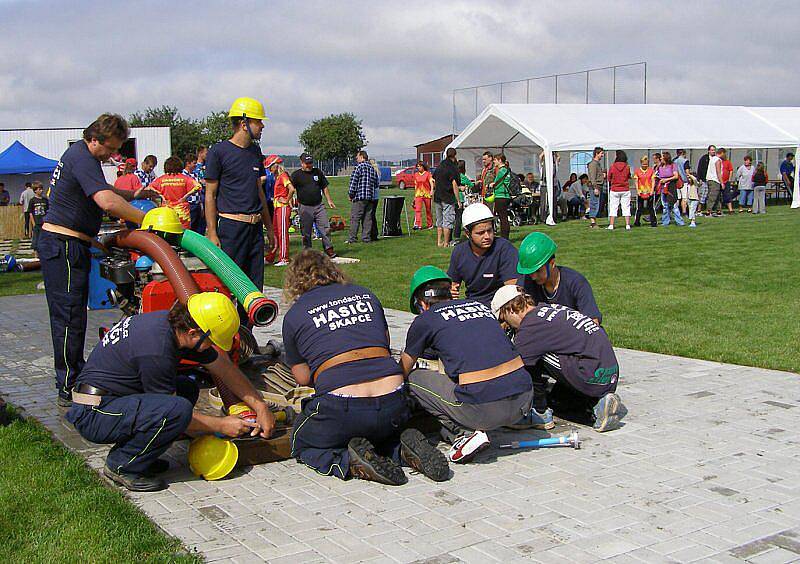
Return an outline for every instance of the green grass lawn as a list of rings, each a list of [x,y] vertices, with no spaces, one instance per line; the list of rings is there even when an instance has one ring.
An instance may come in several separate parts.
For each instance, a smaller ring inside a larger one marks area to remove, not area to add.
[[[39,423],[17,419],[7,426],[0,426],[0,550],[0,562],[199,562],[200,558],[186,553],[178,540],[165,535],[142,513],[126,500],[116,488],[106,488],[97,475],[86,467],[83,459],[56,443]]]

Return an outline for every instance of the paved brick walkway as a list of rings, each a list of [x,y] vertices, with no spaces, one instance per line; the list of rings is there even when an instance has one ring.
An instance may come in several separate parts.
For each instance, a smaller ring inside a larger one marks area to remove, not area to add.
[[[437,484],[412,475],[407,486],[391,488],[356,480],[345,482],[320,476],[291,460],[239,470],[228,480],[207,483],[194,477],[186,466],[185,442],[169,451],[176,463],[168,476],[171,488],[161,493],[132,495],[131,500],[165,530],[212,561],[330,562],[383,561],[444,563],[501,561],[586,562],[612,558],[614,562],[713,561],[785,562],[800,560],[800,466],[797,431],[800,426],[800,380],[799,375],[618,349],[623,377],[620,392],[630,411],[625,428],[602,436],[582,427],[583,450],[488,451],[472,464],[455,468],[452,480]],[[52,382],[49,331],[43,295],[0,298],[0,390],[7,399],[44,423],[65,444],[87,458],[92,467],[101,468],[105,449],[86,443],[57,416]],[[401,347],[410,314],[390,311],[394,347]],[[117,312],[90,313],[90,345],[94,344],[97,325],[116,319]],[[531,436],[535,433],[493,433],[496,445],[504,438]],[[260,343],[279,331],[279,322],[258,334]]]

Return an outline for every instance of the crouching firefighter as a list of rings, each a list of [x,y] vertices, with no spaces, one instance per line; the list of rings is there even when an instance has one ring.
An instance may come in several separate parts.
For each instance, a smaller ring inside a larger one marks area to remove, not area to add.
[[[108,331],[93,351],[78,378],[73,394],[73,405],[65,416],[87,441],[113,445],[107,457],[103,473],[111,480],[133,491],[157,491],[168,487],[157,475],[169,469],[169,461],[159,458],[183,433],[194,436],[214,433],[234,437],[247,433],[269,437],[274,426],[274,418],[256,390],[225,354],[218,354],[212,344],[225,351],[230,350],[239,326],[239,316],[232,302],[220,293],[200,293],[190,297],[187,305],[177,304],[170,310],[142,314],[124,318]],[[178,363],[182,358],[197,361],[218,377],[258,415],[255,424],[234,416],[217,417],[200,414],[192,409],[200,391],[192,380],[177,374]]]
[[[529,421],[534,428],[553,429],[553,403],[559,416],[582,423],[592,424],[596,431],[603,432],[618,428],[626,410],[616,392],[619,374],[618,362],[605,330],[590,317],[563,305],[543,303],[538,304],[518,286],[505,286],[497,291],[492,302],[492,310],[500,322],[516,331],[514,343],[531,375],[534,389],[534,399]],[[552,390],[548,393],[548,376],[556,380]]]
[[[446,455],[452,463],[466,463],[490,444],[486,431],[518,423],[529,415],[533,394],[531,380],[524,367],[523,361],[494,318],[489,307],[474,299],[451,299],[451,280],[444,271],[432,266],[423,266],[412,277],[410,289],[410,305],[412,312],[419,314],[408,330],[405,349],[401,357],[401,366],[408,379],[410,395],[426,410],[440,421],[442,438],[453,446]],[[437,355],[444,374],[432,370],[414,369],[417,358],[429,347]]]
[[[322,475],[333,475],[341,479],[352,477],[370,480],[390,485],[401,485],[407,481],[401,462],[436,481],[444,481],[450,474],[445,456],[432,446],[418,430],[404,428],[411,415],[400,368],[390,355],[388,328],[381,303],[368,289],[347,282],[338,267],[323,253],[306,248],[293,258],[285,274],[284,285],[285,297],[293,304],[284,317],[282,332],[286,359],[298,384],[315,386],[315,395],[303,402],[301,415],[295,421],[291,439],[291,455]]]

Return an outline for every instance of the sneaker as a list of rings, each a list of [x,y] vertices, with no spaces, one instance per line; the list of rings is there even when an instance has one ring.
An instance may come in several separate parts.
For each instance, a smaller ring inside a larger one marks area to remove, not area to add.
[[[697,226],[695,222],[693,221],[692,221],[689,226],[691,228],[696,228]]]
[[[279,267],[289,266],[289,261],[281,261],[274,263],[274,265],[272,266]]]
[[[328,247],[330,248],[325,249],[325,252],[329,258],[335,258],[338,256],[337,255],[334,250],[333,247]]]
[[[356,437],[351,439],[348,444],[348,452],[350,456],[349,470],[351,475],[356,478],[372,481],[388,485],[402,485],[407,482],[407,478],[401,466],[392,460],[377,454],[372,444],[365,438]]]
[[[553,413],[552,409],[548,407],[544,413],[538,413],[532,406],[527,415],[514,424],[506,427],[517,430],[528,429],[548,430],[554,428],[555,424],[553,420]]]
[[[631,226],[630,225],[626,225],[625,229],[629,231],[631,230]]]
[[[71,394],[67,396],[58,394],[56,403],[58,407],[63,408],[71,408],[72,404]]]
[[[421,226],[414,225],[413,228],[414,231],[423,229],[421,227]]]
[[[447,246],[451,247],[455,247],[458,243],[458,241],[451,241]]]
[[[167,488],[166,482],[160,478],[139,474],[114,471],[106,465],[103,470],[103,474],[109,479],[117,484],[122,486],[131,491],[138,492],[149,492],[160,491]]]
[[[448,460],[453,463],[466,463],[470,461],[480,452],[489,447],[490,443],[488,436],[484,431],[475,431],[470,434],[463,435],[454,442],[447,454]]]
[[[610,393],[603,396],[598,402],[593,409],[595,420],[593,427],[597,432],[605,432],[619,428],[621,415],[626,411],[618,395],[614,393]]]
[[[614,226],[612,225],[610,225],[605,229],[610,230],[614,230]]]
[[[437,482],[446,481],[449,477],[449,466],[446,456],[427,441],[424,435],[418,429],[406,429],[401,435],[400,439],[401,447],[400,455],[403,462],[432,480]]]

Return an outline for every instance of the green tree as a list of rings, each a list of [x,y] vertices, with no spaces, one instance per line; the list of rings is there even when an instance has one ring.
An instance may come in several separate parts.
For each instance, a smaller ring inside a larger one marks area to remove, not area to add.
[[[189,153],[195,153],[197,146],[203,141],[202,124],[197,120],[182,117],[177,108],[165,105],[155,108],[147,107],[144,111],[131,114],[129,118],[130,125],[134,127],[151,126],[165,126],[170,127],[171,148],[172,154],[182,157]]]
[[[316,120],[309,124],[299,137],[299,141],[306,151],[313,155],[315,159],[324,160],[333,158],[342,159],[353,156],[367,144],[362,127],[362,123],[353,113],[341,113]]]
[[[231,124],[226,111],[221,110],[212,112],[203,119],[201,125],[201,143],[206,146],[210,146],[220,141],[230,138],[232,134]]]

